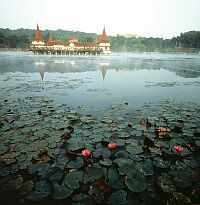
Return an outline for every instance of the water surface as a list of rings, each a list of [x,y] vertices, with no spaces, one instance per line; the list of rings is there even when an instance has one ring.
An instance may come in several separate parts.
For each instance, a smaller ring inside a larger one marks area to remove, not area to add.
[[[200,102],[200,55],[176,54],[146,53],[115,53],[109,56],[59,56],[37,55],[27,52],[0,52],[0,86],[1,90],[0,95],[7,97],[41,96],[47,96],[62,104],[66,104],[72,106],[86,105],[90,107],[95,107],[99,108],[105,106],[126,102],[136,104],[142,104],[148,102],[153,102],[168,99],[183,102]]]

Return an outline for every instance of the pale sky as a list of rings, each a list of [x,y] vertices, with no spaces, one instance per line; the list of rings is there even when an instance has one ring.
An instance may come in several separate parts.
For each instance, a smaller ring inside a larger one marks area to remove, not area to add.
[[[36,24],[38,23],[42,29],[59,29],[98,33],[102,32],[103,27],[105,24],[108,35],[123,34],[128,34],[132,33],[144,36],[162,37],[166,38],[178,35],[182,32],[193,30],[200,30],[200,0],[0,0],[0,27],[15,29],[23,27],[24,28],[36,28]]]

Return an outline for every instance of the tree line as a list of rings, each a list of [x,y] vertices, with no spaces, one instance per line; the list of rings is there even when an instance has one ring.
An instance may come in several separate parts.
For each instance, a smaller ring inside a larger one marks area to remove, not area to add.
[[[109,36],[111,43],[113,52],[114,51],[157,51],[183,50],[200,51],[200,31],[190,31],[188,32],[182,33],[178,36],[170,39],[157,38],[149,37],[151,38],[141,37],[125,37],[120,35],[114,36]],[[34,37],[35,30],[29,29],[19,29],[15,30],[7,29],[0,29],[0,48],[20,48],[24,49],[28,48],[30,44]],[[43,33],[44,40],[47,40],[49,37],[60,40],[65,41],[71,36],[78,38],[82,42],[91,42],[95,40],[98,34],[92,33],[87,33],[76,31],[54,30],[44,30]]]

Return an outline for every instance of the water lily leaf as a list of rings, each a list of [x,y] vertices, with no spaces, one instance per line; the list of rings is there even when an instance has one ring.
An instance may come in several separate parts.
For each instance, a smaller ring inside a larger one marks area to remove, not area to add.
[[[124,184],[122,179],[119,174],[117,170],[117,168],[112,167],[108,169],[108,173],[107,177],[108,185],[113,188],[115,189],[119,189],[124,188]]]
[[[116,158],[129,158],[129,156],[128,152],[127,152],[123,150],[120,150],[118,151],[114,154],[115,159]]]
[[[29,166],[29,173],[32,174],[37,174],[41,176],[45,176],[48,171],[50,167],[50,164],[48,163],[35,163],[37,164],[33,164]]]
[[[173,183],[171,177],[166,174],[162,174],[164,175],[159,176],[157,181],[157,185],[161,188],[162,191],[168,193],[172,193],[176,191],[176,188]]]
[[[112,185],[112,184],[116,183],[119,179],[120,177],[118,172],[116,168],[111,167],[111,168],[108,169],[108,183],[111,187]]]
[[[62,185],[57,184],[59,183],[54,183],[53,186],[53,191],[54,189],[53,193],[52,198],[58,200],[60,200],[68,198],[73,192],[73,190],[69,188],[62,184]]]
[[[129,190],[133,192],[142,192],[146,190],[147,189],[147,185],[146,180],[143,174],[142,174],[137,170],[136,170],[133,172],[132,170],[131,174],[129,174],[126,178],[125,183]]]
[[[74,189],[78,189],[80,185],[80,182],[83,182],[83,175],[84,175],[83,171],[73,171],[69,173],[65,176],[64,182],[65,186],[66,186],[74,190]]]
[[[113,162],[117,164],[119,168],[118,168],[120,176],[121,175],[129,175],[135,168],[135,164],[132,159],[118,158],[120,159],[115,159]]]
[[[67,163],[67,168],[79,169],[80,168],[84,165],[84,161],[83,160],[81,157],[77,157],[76,159],[72,160],[71,161]]]
[[[115,205],[116,203],[120,205],[126,205],[128,204],[127,197],[127,192],[123,190],[118,190],[120,191],[117,191],[111,194],[110,198],[109,199],[109,204]]]
[[[85,147],[85,144],[83,140],[79,138],[80,139],[75,138],[77,139],[72,138],[67,141],[66,149],[72,151],[74,151],[82,149]]]
[[[103,177],[104,175],[103,169],[102,168],[90,167],[86,170],[86,173],[84,177],[84,183],[93,182]]]
[[[127,146],[126,149],[129,153],[134,155],[143,153],[143,151],[142,146],[133,144],[131,144]]]
[[[98,148],[93,154],[94,157],[97,158],[101,158],[99,157],[105,158],[109,158],[111,154],[111,152],[106,148]]]
[[[160,158],[154,158],[153,161],[153,166],[158,168],[165,169],[169,168],[170,164],[170,162],[162,159]]]
[[[137,168],[140,172],[144,174],[144,176],[152,176],[153,174],[153,164],[151,160],[149,159],[146,160],[142,162],[137,164]]]
[[[9,149],[9,147],[5,145],[1,144],[0,145],[0,155],[5,154]]]
[[[52,190],[50,184],[45,180],[40,181],[36,182],[34,191],[29,194],[26,198],[27,199],[28,199],[32,201],[39,201],[45,199],[51,194]]]
[[[62,170],[58,167],[52,167],[49,171],[48,169],[47,177],[51,182],[55,182],[60,183],[62,179],[64,174],[63,171],[64,170]]]
[[[100,160],[99,164],[100,163],[103,167],[104,166],[108,167],[112,165],[112,161],[109,159],[103,159],[105,160]]]

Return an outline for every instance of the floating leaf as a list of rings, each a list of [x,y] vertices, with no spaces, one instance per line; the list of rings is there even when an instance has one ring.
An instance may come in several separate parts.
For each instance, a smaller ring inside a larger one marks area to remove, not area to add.
[[[105,158],[109,158],[111,154],[111,152],[106,148],[98,148],[93,154],[94,157],[97,158],[101,158],[99,157]]]
[[[53,191],[54,189],[52,197],[54,199],[60,200],[68,198],[73,192],[73,190],[69,188],[62,184],[62,185],[57,184],[59,183],[54,183],[53,186]]]
[[[133,144],[131,144],[127,146],[126,149],[128,153],[129,151],[129,153],[134,155],[143,153],[143,151],[142,146]]]
[[[84,183],[91,182],[93,182],[103,177],[104,175],[103,170],[101,168],[89,167],[86,171],[86,173],[84,177]]]
[[[0,145],[0,155],[5,154],[9,149],[9,147],[5,145],[1,144]]]
[[[81,171],[73,171],[69,173],[65,176],[64,183],[66,186],[74,190],[74,189],[78,189],[80,185],[80,182],[84,181],[83,180],[83,172]]]
[[[51,193],[52,192],[50,184],[47,181],[44,180],[36,182],[34,191],[29,194],[26,198],[32,201],[39,201],[47,198]]]
[[[115,205],[116,203],[120,205],[126,205],[128,204],[127,197],[127,192],[123,190],[118,190],[120,191],[117,191],[111,194],[110,198],[109,199],[109,204]]]
[[[112,165],[112,161],[109,159],[103,159],[105,160],[100,160],[100,162],[99,163],[104,166],[108,167]]]
[[[133,171],[135,172],[131,172],[131,174],[126,177],[125,183],[130,191],[135,192],[142,192],[146,190],[147,189],[147,185],[145,177],[137,170]]]
[[[67,168],[69,168],[78,169],[82,167],[84,163],[83,159],[80,157],[75,158],[77,159],[71,160],[71,161],[67,163]]]

